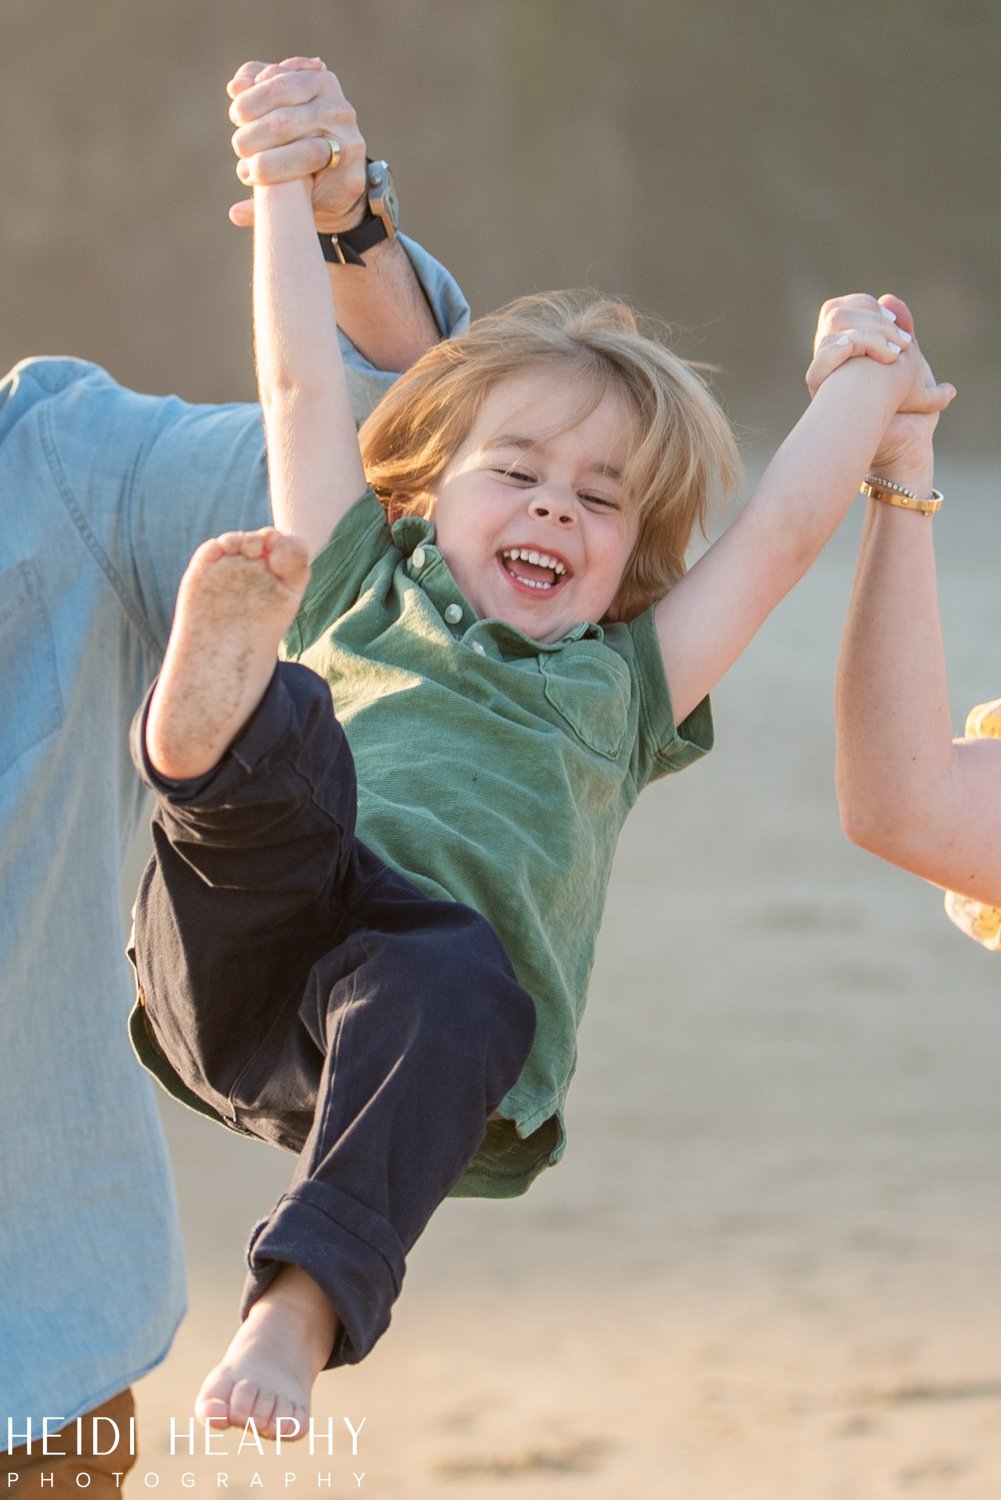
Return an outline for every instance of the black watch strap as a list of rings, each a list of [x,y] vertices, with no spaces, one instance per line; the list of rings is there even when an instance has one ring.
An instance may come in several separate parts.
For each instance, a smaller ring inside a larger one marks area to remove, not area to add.
[[[389,237],[382,218],[372,215],[365,219],[357,227],[339,234],[319,233],[318,236],[325,261],[335,264],[364,266],[363,253]]]

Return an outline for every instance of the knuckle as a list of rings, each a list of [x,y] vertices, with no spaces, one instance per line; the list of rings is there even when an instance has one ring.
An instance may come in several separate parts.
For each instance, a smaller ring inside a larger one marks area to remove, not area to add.
[[[268,80],[267,99],[267,105],[270,112],[288,103],[291,97],[290,78],[294,76],[286,73],[278,73]]]
[[[291,127],[291,117],[289,108],[284,105],[279,105],[268,112],[268,122],[272,137],[279,137],[287,134]]]
[[[235,132],[232,142],[233,149],[237,156],[244,160],[248,160],[256,155],[260,148],[254,141],[251,131]]]

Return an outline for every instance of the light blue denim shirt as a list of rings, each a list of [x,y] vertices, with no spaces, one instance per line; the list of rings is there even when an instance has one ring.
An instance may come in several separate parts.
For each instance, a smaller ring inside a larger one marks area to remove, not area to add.
[[[148,1079],[132,1056],[125,1025],[132,997],[121,922],[120,871],[143,806],[126,745],[129,722],[163,652],[180,575],[198,542],[220,530],[262,525],[268,518],[262,423],[256,406],[200,407],[125,391],[94,365],[57,357],[24,362],[0,386],[0,1128],[0,1452],[6,1448],[6,1417],[13,1417],[15,1434],[46,1417],[70,1420],[116,1393],[163,1358],[185,1309],[183,1261],[170,1170]],[[405,242],[444,334],[464,327],[469,311],[453,279],[418,246]],[[393,381],[345,348],[356,411],[362,415]]]

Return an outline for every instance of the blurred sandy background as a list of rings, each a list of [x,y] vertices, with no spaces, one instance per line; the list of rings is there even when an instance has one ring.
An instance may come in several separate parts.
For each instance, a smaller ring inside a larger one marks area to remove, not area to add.
[[[517,1204],[447,1204],[415,1254],[393,1328],[365,1367],[321,1381],[318,1408],[340,1426],[335,1456],[183,1460],[166,1454],[166,1432],[229,1337],[247,1226],[279,1194],[289,1164],[173,1108],[165,1109],[191,1261],[191,1314],[166,1365],[140,1387],[145,1449],[132,1490],[177,1494],[193,1469],[197,1493],[268,1494],[365,1494],[390,1500],[664,1496],[666,1500],[865,1500],[906,1494],[992,1500],[1001,1492],[1000,962],[947,925],[936,894],[847,846],[832,797],[831,685],[858,524],[855,516],[715,697],[719,747],[704,765],[650,791],[621,845],[570,1109],[568,1160]],[[996,661],[997,208],[1001,15],[989,0],[889,0],[881,5],[679,0],[316,0],[135,3],[4,0],[0,12],[1,359],[64,351],[101,360],[126,384],[211,400],[252,396],[248,303],[250,243],[225,221],[236,190],[222,85],[242,59],[318,51],[339,70],[373,150],[393,161],[408,228],[453,268],[478,311],[526,288],[587,282],[627,295],[676,322],[681,352],[721,365],[719,385],[754,465],[797,416],[816,303],[838,290],[892,288],[913,301],[926,350],[961,393],[942,430],[942,589],[957,726],[972,703],[1001,693]],[[354,1461],[342,1416],[366,1423]]]

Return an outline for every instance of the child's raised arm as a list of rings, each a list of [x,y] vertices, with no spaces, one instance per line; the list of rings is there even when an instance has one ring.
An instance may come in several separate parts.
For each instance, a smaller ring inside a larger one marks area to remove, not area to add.
[[[733,664],[771,611],[808,569],[849,509],[892,417],[898,410],[937,411],[949,403],[953,388],[935,383],[909,333],[899,330],[887,311],[872,297],[860,296],[825,305],[821,316],[827,340],[848,339],[843,352],[869,356],[852,358],[825,379],[814,400],[776,454],[742,513],[656,607],[657,629],[676,721],[680,722]]]
[[[365,480],[339,348],[329,282],[314,228],[309,179],[255,188],[254,275],[254,325],[258,383],[265,424],[272,507],[277,528],[302,537],[312,558],[323,548],[338,521],[364,489]]]

